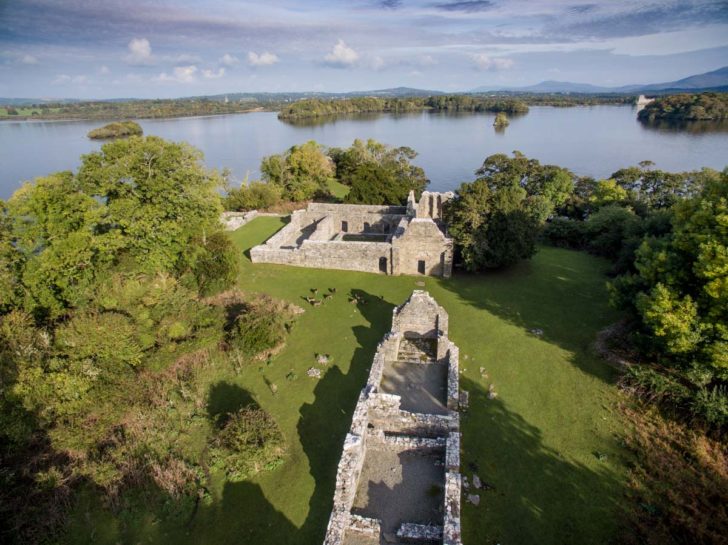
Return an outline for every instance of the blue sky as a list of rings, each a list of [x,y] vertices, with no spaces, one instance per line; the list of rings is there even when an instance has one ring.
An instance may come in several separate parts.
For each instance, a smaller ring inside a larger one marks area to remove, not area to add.
[[[0,0],[0,97],[170,97],[244,91],[340,91],[405,86],[452,91],[466,90],[479,86],[529,85],[546,79],[611,85],[668,81],[728,65],[728,1],[564,0],[269,0],[262,2],[227,0]]]

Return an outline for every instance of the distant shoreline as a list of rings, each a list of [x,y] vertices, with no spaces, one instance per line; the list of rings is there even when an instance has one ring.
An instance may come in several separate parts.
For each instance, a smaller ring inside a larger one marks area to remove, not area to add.
[[[236,111],[205,114],[198,114],[194,113],[188,114],[183,113],[166,116],[110,116],[94,117],[90,116],[68,117],[39,116],[0,116],[0,123],[9,122],[72,122],[76,121],[81,122],[107,122],[133,120],[154,120],[175,119],[198,118],[216,117],[261,112],[268,112],[275,113],[279,109],[267,109],[263,107],[257,107],[251,109]]]

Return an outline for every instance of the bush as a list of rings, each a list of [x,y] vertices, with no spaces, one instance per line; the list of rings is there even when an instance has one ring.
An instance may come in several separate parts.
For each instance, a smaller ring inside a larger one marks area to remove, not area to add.
[[[635,462],[630,474],[630,491],[631,508],[626,511],[631,531],[621,539],[620,543],[646,545],[723,544],[728,533],[728,453],[724,444],[677,422],[665,420],[653,409],[639,407],[624,409],[632,428],[625,438],[626,445],[633,452]]]
[[[250,357],[270,352],[282,345],[286,335],[292,325],[293,313],[280,303],[276,303],[268,297],[262,297],[256,301],[244,303],[242,310],[234,319],[228,330],[227,339],[229,345],[244,355]]]
[[[604,207],[589,217],[584,226],[586,240],[590,251],[598,255],[612,259],[616,259],[620,254],[623,244],[630,230],[634,229],[639,222],[639,218],[630,210],[614,205]]]
[[[220,428],[213,440],[210,450],[214,468],[224,469],[228,477],[234,480],[243,480],[261,471],[274,469],[282,463],[285,452],[285,440],[275,420],[261,408],[251,405],[223,416]]]
[[[578,249],[582,248],[584,244],[584,224],[583,222],[563,217],[556,217],[547,223],[542,233],[543,239],[548,243],[554,246],[567,248]]]
[[[224,206],[226,210],[233,211],[244,211],[268,209],[279,203],[281,199],[281,189],[273,184],[258,181],[245,184],[238,188],[230,190],[224,200]]]
[[[199,252],[193,264],[193,272],[200,295],[207,295],[224,290],[232,285],[238,273],[238,262],[235,248],[228,236],[222,232],[215,232],[199,245],[195,247]]]

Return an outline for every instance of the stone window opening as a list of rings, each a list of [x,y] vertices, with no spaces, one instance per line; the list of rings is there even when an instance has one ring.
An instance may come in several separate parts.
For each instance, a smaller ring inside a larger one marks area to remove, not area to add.
[[[418,273],[424,275],[426,272],[426,264],[424,260],[418,260]]]
[[[380,257],[379,260],[379,271],[385,273],[389,272],[388,271],[387,262],[388,261],[386,257]]]
[[[346,221],[342,221],[341,224],[341,231],[344,232],[348,232],[348,222]]]

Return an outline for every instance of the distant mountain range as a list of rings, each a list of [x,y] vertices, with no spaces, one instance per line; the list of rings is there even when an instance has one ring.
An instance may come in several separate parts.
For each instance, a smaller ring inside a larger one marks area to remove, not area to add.
[[[497,87],[481,86],[471,91],[476,93],[491,92],[536,93],[555,93],[598,94],[610,93],[621,94],[633,94],[656,93],[661,94],[684,91],[728,91],[728,66],[713,71],[688,77],[675,81],[655,84],[631,85],[616,87],[602,87],[589,84],[555,81],[545,81],[535,85],[520,87]]]
[[[432,96],[450,94],[484,93],[507,94],[529,93],[538,94],[568,93],[579,94],[664,94],[678,92],[717,91],[728,92],[728,66],[717,70],[689,77],[673,82],[615,87],[604,87],[581,83],[553,81],[545,81],[535,85],[520,87],[497,87],[481,86],[465,93],[445,93],[441,91],[402,87],[375,90],[332,93],[322,92],[285,92],[231,93],[215,95],[183,97],[176,100],[215,100],[248,101],[261,103],[294,101],[306,98],[316,98],[329,99],[363,97],[380,97],[384,98]],[[64,103],[93,102],[93,98],[84,100],[69,98],[0,98],[0,105],[21,106],[43,103]],[[105,102],[126,102],[146,99],[124,98],[98,100]]]

